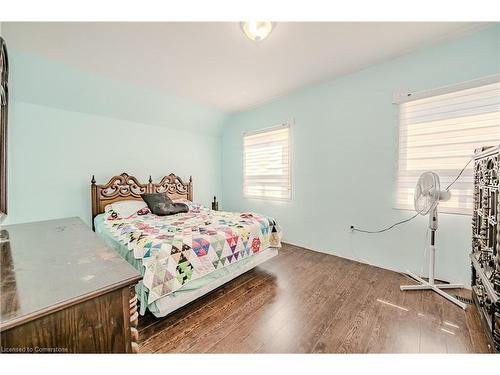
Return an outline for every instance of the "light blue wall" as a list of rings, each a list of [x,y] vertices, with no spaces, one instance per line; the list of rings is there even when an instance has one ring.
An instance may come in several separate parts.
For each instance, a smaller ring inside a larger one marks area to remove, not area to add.
[[[397,136],[396,109],[392,104],[393,94],[407,90],[418,91],[469,80],[499,72],[499,26],[493,26],[458,40],[439,45],[324,83],[308,87],[255,109],[233,115],[226,120],[223,136],[222,175],[223,197],[222,208],[226,210],[252,210],[275,216],[284,229],[284,237],[287,242],[353,259],[359,259],[385,268],[420,272],[428,218],[422,218],[381,235],[351,234],[349,228],[351,224],[361,227],[377,229],[410,216],[413,212],[392,210],[397,150]],[[293,118],[292,201],[287,203],[244,199],[242,195],[242,131],[267,127]],[[441,215],[438,237],[437,275],[443,279],[469,282],[470,216]]]
[[[213,195],[220,191],[220,137],[200,134],[88,114],[62,110],[16,101],[10,106],[9,149],[9,214],[6,224],[73,216],[78,216],[90,223],[90,180],[93,173],[98,183],[105,183],[114,175],[126,172],[135,176],[145,183],[150,173],[155,181],[173,171],[186,181],[192,174],[194,182],[194,198],[208,206]]]
[[[9,214],[5,223],[10,224],[71,216],[79,216],[90,224],[90,178],[94,173],[98,182],[105,183],[110,177],[125,171],[146,182],[150,173],[157,182],[162,176],[173,172],[186,179],[192,174],[194,182],[194,196],[197,201],[208,205],[213,195],[221,192],[221,129],[225,113],[173,95],[155,92],[82,71],[17,50],[15,46],[9,45],[11,71],[9,80],[11,96],[9,119],[9,148],[8,152],[9,182]]]

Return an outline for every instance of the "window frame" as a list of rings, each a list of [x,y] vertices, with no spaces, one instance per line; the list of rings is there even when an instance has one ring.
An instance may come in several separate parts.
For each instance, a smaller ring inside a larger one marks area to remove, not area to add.
[[[398,182],[400,170],[401,142],[401,105],[405,103],[447,94],[500,82],[500,73],[486,76],[480,78],[449,85],[433,89],[413,93],[411,92],[403,92],[394,95],[393,103],[396,107],[395,116],[396,127],[395,128],[397,140],[396,150],[394,182],[393,209],[397,210],[410,211],[414,212],[414,208],[405,207],[401,207],[397,200],[399,187]],[[468,213],[458,207],[452,209],[447,208],[440,213],[455,215],[472,216],[472,209]],[[472,160],[467,167],[468,169],[473,168]],[[459,170],[456,171],[458,176]],[[441,186],[442,190],[445,187]]]
[[[291,122],[286,122],[264,128],[261,128],[253,130],[245,131],[241,133],[242,149],[242,198],[250,200],[257,200],[281,202],[290,202],[293,196],[292,179],[292,126]],[[281,129],[286,127],[288,130],[288,173],[289,197],[283,198],[259,196],[247,196],[245,192],[245,180],[246,176],[245,171],[245,147],[244,140],[245,136],[256,135]]]

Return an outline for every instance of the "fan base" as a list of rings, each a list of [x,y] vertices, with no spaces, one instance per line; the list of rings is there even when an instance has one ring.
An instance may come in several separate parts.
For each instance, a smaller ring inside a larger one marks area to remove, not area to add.
[[[438,284],[430,283],[424,280],[418,276],[414,274],[409,271],[405,272],[411,277],[420,283],[420,285],[408,285],[400,286],[401,291],[422,290],[432,290],[448,300],[454,303],[460,307],[465,310],[467,305],[454,297],[442,291],[441,289],[447,289],[464,288],[463,284]]]

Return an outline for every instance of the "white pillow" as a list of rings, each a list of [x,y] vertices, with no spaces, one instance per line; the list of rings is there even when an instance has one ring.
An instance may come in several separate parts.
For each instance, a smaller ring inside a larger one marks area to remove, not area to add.
[[[124,200],[122,201],[118,201],[106,206],[106,211],[110,210],[110,209],[114,211],[119,217],[124,218],[129,217],[134,214],[140,210],[148,207],[146,203],[142,200]]]

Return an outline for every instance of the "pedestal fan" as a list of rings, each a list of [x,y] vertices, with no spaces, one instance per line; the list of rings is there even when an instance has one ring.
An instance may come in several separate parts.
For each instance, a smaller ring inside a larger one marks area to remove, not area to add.
[[[438,205],[440,201],[450,200],[450,191],[441,191],[439,178],[437,174],[433,172],[424,172],[420,177],[415,188],[414,203],[416,212],[424,216],[429,214],[429,228],[431,232],[429,251],[429,280],[425,281],[420,277],[408,271],[406,273],[421,284],[415,285],[405,285],[400,287],[402,291],[415,290],[432,290],[465,310],[467,305],[454,297],[442,291],[441,289],[463,288],[463,284],[435,284],[435,246],[436,232],[438,228]]]

